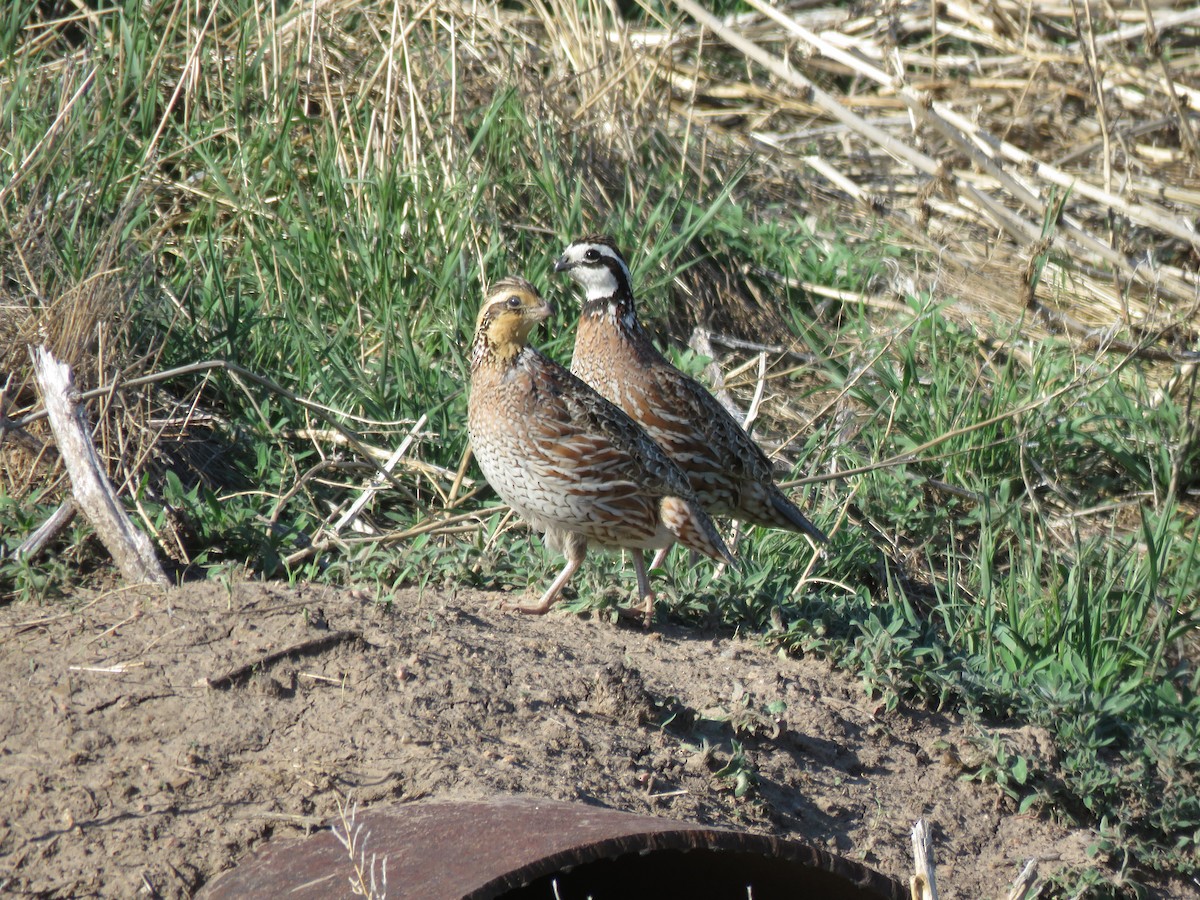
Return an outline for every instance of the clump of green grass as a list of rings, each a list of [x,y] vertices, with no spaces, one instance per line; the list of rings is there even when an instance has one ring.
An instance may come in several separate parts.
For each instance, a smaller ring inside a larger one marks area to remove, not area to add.
[[[129,3],[66,19],[39,3],[14,4],[0,16],[0,113],[0,286],[3,335],[12,335],[10,416],[39,432],[22,342],[47,336],[82,369],[85,388],[118,384],[94,410],[116,483],[186,578],[242,567],[259,576],[379,585],[467,583],[491,589],[538,590],[558,567],[464,463],[466,357],[482,285],[509,272],[530,276],[564,311],[540,343],[559,360],[569,355],[574,297],[549,271],[565,239],[605,229],[630,253],[645,317],[677,359],[695,323],[772,348],[757,431],[822,527],[841,523],[823,556],[795,535],[752,529],[741,537],[738,570],[672,564],[660,583],[663,609],[681,620],[769,633],[791,650],[824,654],[857,673],[888,707],[915,701],[1044,724],[1056,739],[1064,767],[1053,782],[998,749],[988,775],[1017,803],[1101,826],[1103,851],[1135,871],[1189,871],[1200,841],[1197,641],[1196,443],[1189,400],[1155,396],[1154,371],[1137,359],[1090,357],[1054,341],[1031,347],[993,322],[985,343],[946,300],[891,290],[887,308],[825,299],[813,286],[869,297],[891,287],[897,261],[920,272],[925,259],[812,216],[757,160],[718,138],[691,132],[684,143],[643,83],[645,67],[611,69],[615,47],[585,26],[572,33],[573,63],[545,35],[576,16],[409,14],[378,3],[302,5],[270,16],[246,0],[207,13]],[[57,563],[16,559],[19,542],[66,494],[54,468],[0,444],[0,593],[9,600],[50,595],[92,564],[83,529],[64,537]],[[571,609],[621,603],[633,577],[619,555],[596,556],[576,581]],[[353,527],[332,526],[370,483],[379,487]],[[379,481],[379,463],[408,436],[414,440],[389,480]],[[754,365],[728,385],[744,401],[755,389]],[[754,362],[748,350],[718,360]],[[614,86],[606,71],[634,73]]]
[[[1003,783],[1020,786],[1024,802],[1082,821],[1094,816],[1106,822],[1103,849],[1117,859],[1125,855],[1157,868],[1186,870],[1197,858],[1200,814],[1192,779],[1200,753],[1187,749],[1200,706],[1194,669],[1186,660],[1197,622],[1197,534],[1190,510],[1178,502],[1176,471],[1193,465],[1193,451],[1179,429],[1186,417],[1169,397],[1151,404],[1149,388],[1131,362],[1082,361],[1065,345],[1043,345],[1025,362],[991,358],[935,310],[924,310],[898,335],[889,335],[890,352],[855,384],[866,410],[886,411],[888,426],[859,432],[870,444],[861,461],[915,457],[862,475],[855,498],[870,523],[892,529],[882,585],[862,535],[838,535],[833,567],[842,583],[875,585],[842,593],[821,590],[796,603],[785,644],[833,653],[891,702],[914,696],[965,706],[985,716],[1043,723],[1065,751],[1065,770],[1045,783],[1032,783],[1021,759],[996,759]],[[1147,784],[1168,810],[1173,827],[1147,805]],[[851,558],[858,560],[859,580],[848,573]],[[1171,750],[1165,753],[1158,739],[1166,730]]]

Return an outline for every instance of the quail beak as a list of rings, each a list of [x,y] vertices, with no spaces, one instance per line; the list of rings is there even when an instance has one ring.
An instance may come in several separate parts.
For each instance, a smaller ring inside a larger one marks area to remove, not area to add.
[[[556,312],[556,308],[553,302],[544,300],[541,306],[535,312],[533,318],[537,323],[541,323],[554,316]]]
[[[544,300],[541,305],[532,311],[533,324],[532,328],[536,330],[544,326],[545,322],[554,316],[556,312],[556,308],[553,302]]]
[[[566,255],[564,254],[557,259],[553,267],[555,273],[561,273],[566,271],[573,267],[574,263],[568,259]]]

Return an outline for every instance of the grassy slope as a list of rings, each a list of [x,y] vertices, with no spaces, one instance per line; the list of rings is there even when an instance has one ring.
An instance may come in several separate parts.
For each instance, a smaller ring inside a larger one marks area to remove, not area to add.
[[[911,296],[896,310],[816,303],[797,281],[860,292],[899,263],[921,272],[929,263],[880,241],[851,240],[834,221],[810,221],[802,197],[768,189],[760,171],[719,144],[673,133],[653,93],[615,97],[616,113],[570,112],[603,78],[527,27],[536,48],[496,22],[446,16],[391,22],[392,8],[370,3],[303,7],[278,22],[233,3],[208,20],[136,3],[51,24],[19,3],[0,20],[3,332],[17,348],[43,328],[92,383],[218,358],[270,382],[226,368],[178,376],[103,406],[117,481],[136,488],[144,521],[189,575],[241,565],[263,576],[380,584],[448,579],[519,588],[547,577],[556,563],[499,512],[489,492],[453,488],[465,445],[465,348],[483,282],[520,271],[563,302],[546,349],[562,360],[569,356],[571,299],[549,267],[564,240],[593,229],[611,230],[632,255],[647,317],[677,343],[695,315],[777,344],[783,324],[813,362],[797,368],[775,357],[758,432],[796,465],[795,475],[834,475],[805,491],[815,520],[838,531],[824,558],[792,535],[754,531],[741,541],[742,569],[713,581],[710,569],[677,566],[665,593],[676,616],[766,631],[791,648],[831,655],[890,703],[919,699],[1048,726],[1061,753],[1062,779],[985,737],[986,764],[970,770],[1027,807],[1099,824],[1107,851],[1137,871],[1193,868],[1200,836],[1200,711],[1194,667],[1200,574],[1192,509],[1181,503],[1194,465],[1188,409],[1157,398],[1136,361],[1090,358],[1061,343],[1024,346],[1017,331],[988,346],[949,314],[948,299]],[[411,460],[366,509],[384,539],[322,532],[374,471],[330,429],[330,419],[387,453],[425,416]],[[4,445],[0,508],[8,551],[59,501],[64,485]],[[92,559],[83,528],[62,538],[55,561],[0,560],[0,587],[12,598],[62,592]],[[738,301],[711,289],[713,271],[744,279],[747,261],[759,294],[774,300],[768,315],[737,320]],[[579,606],[604,602],[622,561],[598,556],[579,584]],[[20,350],[10,357],[17,417],[36,407]],[[181,418],[190,410],[210,417],[185,426],[147,427],[148,416]],[[752,392],[753,374],[732,379],[742,401]]]

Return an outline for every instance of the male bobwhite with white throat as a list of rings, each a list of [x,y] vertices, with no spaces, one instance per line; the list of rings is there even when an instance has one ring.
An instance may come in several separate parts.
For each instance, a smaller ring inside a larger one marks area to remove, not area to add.
[[[666,548],[676,541],[716,559],[733,560],[712,522],[692,494],[686,477],[633,420],[575,376],[528,344],[530,332],[553,312],[529,281],[511,276],[494,283],[478,315],[471,357],[471,381],[468,408],[468,429],[476,458],[491,487],[536,530],[544,533],[547,546],[566,556],[566,564],[536,604],[515,606],[524,613],[545,614],[583,561],[589,545],[632,549],[646,626],[652,622],[654,602],[642,550]]]
[[[802,532],[820,543],[828,537],[807,519],[774,483],[771,462],[747,432],[703,386],[674,367],[660,354],[638,322],[628,266],[609,236],[591,236],[570,244],[555,264],[554,271],[567,274],[585,290],[570,370],[630,415],[686,474],[694,492],[711,516],[725,515],[754,524]]]

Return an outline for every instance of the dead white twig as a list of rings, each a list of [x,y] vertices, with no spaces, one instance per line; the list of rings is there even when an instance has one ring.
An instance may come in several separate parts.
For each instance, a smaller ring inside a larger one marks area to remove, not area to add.
[[[45,547],[74,517],[77,509],[73,500],[67,499],[39,526],[16,548],[15,555],[19,558],[32,559],[39,555]]]
[[[348,525],[353,522],[366,504],[383,485],[383,474],[377,474],[350,507],[332,527],[332,533],[339,534]],[[384,473],[390,473],[408,450],[427,421],[427,416],[422,414],[396,450],[383,465]]]
[[[928,825],[924,819],[919,819],[914,825],[912,831],[912,841],[915,865],[915,873],[910,879],[910,888],[912,900],[938,900],[935,872],[935,864],[932,840]]]
[[[1030,900],[1038,895],[1041,890],[1041,884],[1037,879],[1037,858],[1030,858],[1015,880],[1007,896],[1007,900]]]
[[[168,586],[170,582],[162,568],[149,538],[135,527],[118,500],[91,438],[84,411],[79,402],[69,365],[59,362],[44,344],[36,349],[30,348],[36,378],[60,454],[71,480],[74,499],[112,556],[124,578],[131,582]]]

